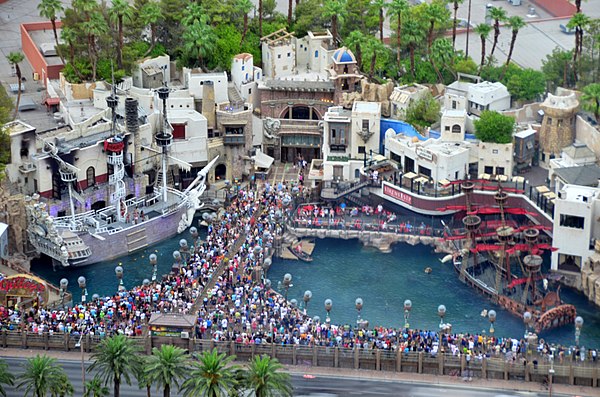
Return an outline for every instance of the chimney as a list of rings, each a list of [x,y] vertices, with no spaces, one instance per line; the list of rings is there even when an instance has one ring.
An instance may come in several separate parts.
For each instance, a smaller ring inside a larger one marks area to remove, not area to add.
[[[210,81],[205,81],[203,85],[202,111],[202,113],[207,119],[207,129],[216,129],[215,116],[215,101],[214,82]]]
[[[129,97],[125,99],[125,112],[126,126],[127,130],[133,138],[134,142],[134,155],[132,167],[132,172],[134,175],[136,171],[135,166],[136,163],[141,160],[141,145],[139,133],[138,112],[138,101],[134,98]]]

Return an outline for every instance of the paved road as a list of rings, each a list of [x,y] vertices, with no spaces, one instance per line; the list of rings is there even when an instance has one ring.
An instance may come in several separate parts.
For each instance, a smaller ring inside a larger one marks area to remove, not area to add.
[[[451,397],[504,397],[545,396],[548,392],[530,392],[492,391],[488,389],[477,387],[471,387],[467,384],[461,385],[447,385],[431,384],[352,377],[317,376],[311,379],[304,378],[302,374],[293,372],[292,377],[295,396],[329,397],[338,396],[349,396],[378,397],[385,396],[408,397],[434,397],[438,396]],[[75,396],[82,396],[82,381],[81,362],[74,360],[58,360],[59,364],[64,368],[75,389]],[[142,397],[146,395],[146,390],[141,390],[136,386],[122,385],[121,395],[125,397]],[[22,373],[22,366],[25,362],[25,358],[10,357],[5,359],[14,373],[18,374]],[[13,387],[8,387],[7,392],[9,397],[21,396],[23,392],[17,390]],[[94,374],[86,373],[87,380],[91,379]],[[566,396],[568,395],[554,393],[555,396]],[[173,397],[182,395],[174,392]],[[154,389],[153,394],[158,395]]]

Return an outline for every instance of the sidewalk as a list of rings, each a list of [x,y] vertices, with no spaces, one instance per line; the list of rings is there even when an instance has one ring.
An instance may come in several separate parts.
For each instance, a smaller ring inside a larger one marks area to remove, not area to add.
[[[464,382],[462,377],[441,376],[425,374],[391,372],[387,371],[357,370],[351,369],[285,365],[284,367],[292,374],[299,375],[309,374],[315,376],[376,380],[381,381],[434,385],[450,388],[457,386],[464,387],[468,384],[470,388],[487,390],[532,392],[544,395],[549,391],[539,383],[533,382],[473,379],[469,382]],[[7,357],[30,358],[42,353],[60,360],[66,360],[81,361],[81,352],[77,351],[66,352],[62,351],[48,351],[28,349],[0,348],[0,357]],[[600,388],[554,384],[552,388],[553,392],[559,394],[593,397],[600,397]],[[88,361],[91,355],[90,353],[84,353],[84,360]]]

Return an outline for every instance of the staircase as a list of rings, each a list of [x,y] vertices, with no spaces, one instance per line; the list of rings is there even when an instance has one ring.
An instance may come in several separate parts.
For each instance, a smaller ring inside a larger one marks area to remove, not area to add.
[[[154,185],[155,189],[162,189],[163,183],[163,176],[162,169],[160,166],[157,172]],[[171,188],[174,184],[173,173],[172,173],[170,168],[168,168],[167,171],[167,186]]]
[[[331,201],[337,200],[350,194],[354,192],[370,185],[370,180],[366,180],[352,185],[348,188],[344,190],[339,191],[334,188],[326,188],[322,189],[321,194],[321,199]]]
[[[228,82],[228,94],[229,102],[232,103],[243,103],[244,101],[237,90],[237,89],[231,81],[229,84]]]
[[[355,192],[350,194],[345,198],[349,201],[357,205],[358,206],[362,207],[370,204],[361,197],[360,193]]]
[[[134,231],[126,235],[128,252],[130,253],[137,250],[148,246],[146,231],[145,227]]]

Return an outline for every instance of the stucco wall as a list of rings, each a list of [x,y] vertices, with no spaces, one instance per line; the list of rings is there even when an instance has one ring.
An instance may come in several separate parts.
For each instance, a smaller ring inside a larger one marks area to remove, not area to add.
[[[576,140],[584,143],[597,155],[595,156],[600,156],[600,132],[597,127],[593,126],[585,120],[585,119],[578,115],[576,118]]]

